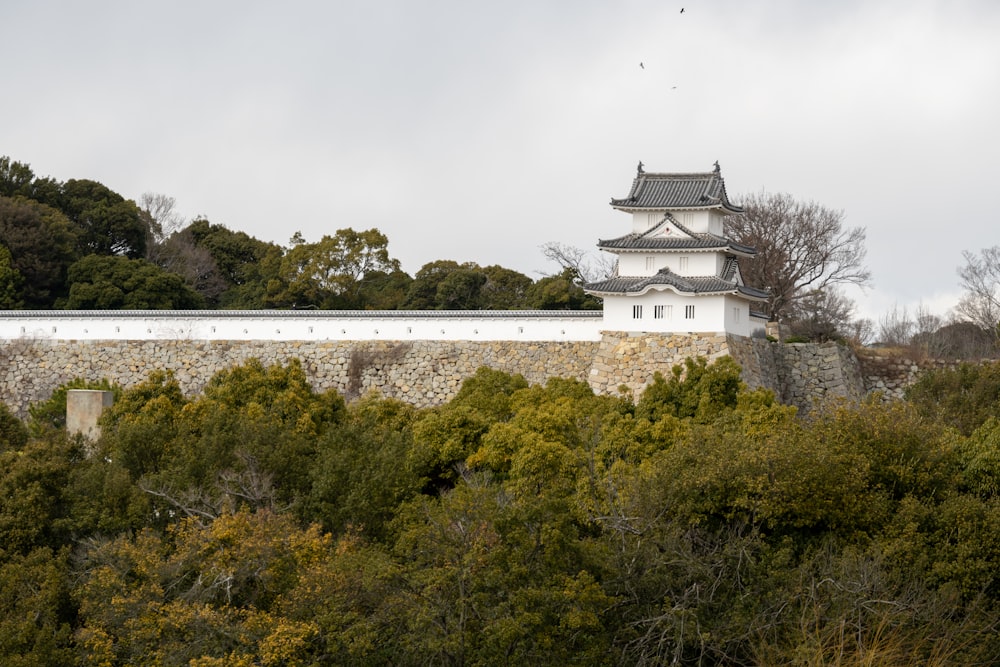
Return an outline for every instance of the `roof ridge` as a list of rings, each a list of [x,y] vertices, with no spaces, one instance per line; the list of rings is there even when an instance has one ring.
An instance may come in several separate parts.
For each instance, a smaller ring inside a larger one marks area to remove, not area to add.
[[[650,177],[671,177],[694,178],[719,178],[719,174],[715,172],[644,172],[637,178]]]

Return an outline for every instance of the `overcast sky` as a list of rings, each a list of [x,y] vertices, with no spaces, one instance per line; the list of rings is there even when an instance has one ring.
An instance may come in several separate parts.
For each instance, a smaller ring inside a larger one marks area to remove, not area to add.
[[[255,1],[7,0],[0,4],[5,93],[0,110],[0,154],[31,165],[38,176],[96,179],[130,199],[151,191],[176,198],[178,211],[285,245],[297,229],[311,242],[344,227],[381,229],[407,273],[439,258],[500,265],[537,277],[557,270],[538,249],[550,240],[592,250],[597,240],[627,233],[630,218],[608,206],[609,198],[626,196],[640,159],[648,171],[708,171],[718,159],[731,197],[762,190],[782,192],[844,212],[846,225],[866,228],[874,287],[859,298],[859,314],[874,317],[894,305],[926,305],[942,316],[957,298],[962,252],[1000,244],[995,198],[1000,178],[1000,3],[995,0],[762,0],[594,0],[477,2],[472,0]]]

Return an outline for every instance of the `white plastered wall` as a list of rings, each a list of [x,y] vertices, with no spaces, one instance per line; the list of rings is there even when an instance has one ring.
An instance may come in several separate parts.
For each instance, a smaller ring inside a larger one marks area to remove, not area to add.
[[[655,275],[661,268],[667,268],[678,275],[691,276],[713,276],[718,275],[720,268],[720,261],[724,262],[725,256],[715,252],[672,251],[668,253],[662,252],[632,253],[623,253],[618,256],[618,274],[622,276],[648,276]],[[682,260],[686,257],[686,266]],[[652,258],[651,262],[646,258]]]
[[[726,295],[717,295],[693,297],[678,294],[672,290],[662,290],[652,290],[640,296],[605,296],[604,301],[604,329],[611,331],[636,331],[676,333],[699,332],[726,332]],[[694,318],[686,317],[686,306],[694,306]],[[656,318],[656,306],[663,306],[663,317]],[[641,317],[636,318],[634,306],[641,306]]]

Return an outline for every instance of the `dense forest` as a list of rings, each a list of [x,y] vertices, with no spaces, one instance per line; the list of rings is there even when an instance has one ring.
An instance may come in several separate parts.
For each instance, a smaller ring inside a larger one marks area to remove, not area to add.
[[[179,220],[171,197],[147,194],[137,204],[95,181],[71,179],[64,182],[36,176],[29,165],[0,156],[0,309],[227,309],[302,308],[333,309],[599,309],[600,302],[584,293],[577,268],[563,264],[559,272],[536,280],[508,268],[447,260],[430,261],[411,277],[388,252],[388,238],[377,229],[358,231],[346,227],[313,243],[295,233],[286,248],[202,219]]]
[[[692,359],[636,396],[595,396],[584,382],[554,378],[541,387],[484,367],[466,381],[450,404],[421,410],[371,394],[347,405],[338,394],[313,392],[299,364],[269,367],[253,361],[217,374],[199,396],[184,397],[173,377],[159,372],[117,395],[95,443],[67,436],[65,416],[66,386],[32,408],[26,422],[0,411],[0,665],[771,665],[995,664],[1000,658],[1000,420],[1000,365],[969,365],[924,376],[904,401],[829,405],[805,416],[740,383],[738,368],[728,357],[712,364]]]

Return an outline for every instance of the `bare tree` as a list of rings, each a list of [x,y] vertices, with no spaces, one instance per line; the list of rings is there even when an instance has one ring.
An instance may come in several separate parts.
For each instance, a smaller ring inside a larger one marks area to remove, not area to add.
[[[998,352],[996,335],[993,331],[987,330],[969,321],[954,321],[945,324],[933,332],[927,333],[922,332],[915,335],[910,343],[926,356],[942,359],[973,359],[996,358]]]
[[[914,333],[915,327],[915,322],[909,315],[907,307],[894,304],[893,308],[879,317],[879,342],[884,345],[894,347],[902,347],[909,344]]]
[[[977,255],[968,251],[962,253],[967,264],[958,271],[965,292],[954,310],[959,317],[989,331],[1000,337],[1000,279],[1000,246],[994,246],[983,250]]]
[[[612,275],[614,268],[614,259],[604,254],[594,257],[582,249],[557,242],[549,242],[540,246],[543,254],[548,260],[556,262],[563,269],[569,268],[574,270],[582,282],[586,283],[601,280]]]
[[[180,214],[175,210],[176,202],[174,198],[161,194],[146,192],[140,198],[139,207],[147,224],[154,244],[159,244],[184,227],[186,222]]]
[[[799,299],[792,303],[789,311],[790,329],[793,336],[799,336],[822,342],[840,339],[850,335],[852,328],[852,319],[855,307],[853,302],[836,287],[824,289],[811,290]]]
[[[196,244],[190,229],[184,229],[167,237],[162,243],[158,244],[149,259],[169,272],[180,275],[188,285],[204,296],[210,305],[215,303],[228,286],[219,269],[216,261],[209,250]]]
[[[843,212],[831,210],[813,202],[799,202],[789,194],[762,193],[743,197],[743,213],[727,218],[728,235],[735,241],[756,248],[756,256],[739,264],[746,284],[770,291],[769,307],[771,319],[778,320],[789,314],[795,302],[835,285],[853,284],[863,287],[870,283],[871,273],[864,265],[866,232],[862,227],[844,228]]]

